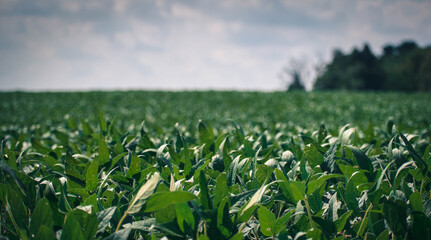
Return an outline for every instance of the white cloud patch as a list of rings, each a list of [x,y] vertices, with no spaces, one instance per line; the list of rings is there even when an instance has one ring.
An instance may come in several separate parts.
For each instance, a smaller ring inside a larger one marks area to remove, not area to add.
[[[347,51],[368,41],[376,50],[386,43],[397,43],[408,37],[416,40],[421,44],[429,44],[431,29],[427,26],[430,21],[431,4],[426,1],[350,1],[338,0],[271,1],[257,0],[247,1],[231,0],[209,1],[167,1],[163,0],[136,2],[124,0],[90,1],[67,1],[55,2],[51,0],[29,3],[22,0],[0,0],[0,89],[110,89],[114,88],[177,89],[252,89],[269,90],[282,89],[284,84],[277,76],[283,67],[292,58],[308,60],[314,64],[318,55],[327,60],[333,48],[338,47]],[[312,87],[309,80],[307,86]]]

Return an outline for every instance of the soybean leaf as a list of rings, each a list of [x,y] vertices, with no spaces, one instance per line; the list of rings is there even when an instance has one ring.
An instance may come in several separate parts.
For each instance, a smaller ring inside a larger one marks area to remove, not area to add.
[[[0,169],[8,173],[14,180],[18,186],[20,190],[24,195],[24,196],[28,196],[28,194],[23,183],[22,182],[20,178],[18,178],[13,169],[12,169],[7,165],[1,161],[0,162]]]
[[[98,182],[98,161],[95,157],[87,169],[86,176],[86,187],[88,191],[92,191],[97,188]]]
[[[235,182],[237,174],[238,165],[241,156],[239,156],[235,158],[230,165],[229,170],[227,176],[227,182],[228,186],[231,186],[236,183]]]
[[[84,237],[83,233],[81,229],[81,226],[74,214],[71,212],[66,215],[66,217],[65,224],[64,224],[60,238],[60,240],[67,240],[84,239]]]
[[[412,212],[412,217],[413,221],[412,227],[408,234],[410,240],[411,239],[431,239],[431,221],[424,213],[420,212]]]
[[[350,146],[349,148],[352,152],[360,168],[368,171],[369,173],[368,175],[369,181],[373,181],[374,177],[373,172],[374,174],[374,168],[370,159],[362,150],[356,147]]]
[[[213,203],[214,207],[217,207],[221,200],[226,196],[228,196],[229,192],[228,186],[227,183],[227,177],[226,173],[221,173],[216,179],[216,183],[215,187]]]
[[[97,212],[97,218],[99,223],[98,226],[97,233],[103,232],[109,224],[116,210],[116,207],[114,206],[109,208],[108,208],[99,212]]]
[[[226,238],[232,235],[233,225],[232,221],[229,215],[229,210],[230,206],[228,197],[226,197],[221,200],[219,207],[218,205],[217,214],[217,227],[225,238]]]
[[[389,238],[389,229],[386,228],[377,238],[376,240],[388,240]]]
[[[270,236],[274,235],[274,234],[276,219],[275,215],[269,210],[265,207],[264,206],[260,206],[258,210],[258,217],[261,231],[264,236]]]
[[[182,232],[186,233],[188,229],[193,230],[195,227],[195,219],[193,213],[187,203],[188,202],[182,202],[175,204],[175,208],[178,226],[179,226]]]
[[[45,197],[37,202],[36,206],[32,214],[30,222],[30,233],[34,234],[35,235],[37,234],[41,226],[44,226],[52,230],[54,222],[53,215],[49,202]]]
[[[242,207],[239,213],[239,217],[238,219],[242,222],[246,222],[250,217],[253,213],[257,206],[256,204],[260,202],[262,197],[268,186],[277,182],[272,182],[272,183],[265,185],[259,188],[249,201],[248,200],[247,204]]]
[[[306,160],[309,164],[311,168],[313,168],[318,165],[322,164],[324,160],[324,158],[322,155],[313,144],[311,144],[304,149],[304,154],[302,155],[302,159]]]
[[[137,157],[135,153],[131,154],[128,156],[132,158],[131,159],[129,169],[127,172],[126,177],[131,177],[136,174],[140,172],[141,172],[141,160]]]
[[[307,194],[309,194],[313,192],[317,189],[324,183],[328,180],[334,178],[343,178],[346,176],[339,174],[327,174],[329,175],[324,175],[319,177],[319,178],[315,180],[309,181],[306,187],[307,187]]]
[[[425,170],[427,169],[427,165],[426,163],[419,155],[414,149],[413,147],[407,139],[402,133],[399,133],[400,136],[406,146],[408,151],[417,165],[421,170]]]
[[[205,175],[204,171],[200,171],[199,178],[199,183],[200,193],[199,195],[200,201],[204,209],[210,209],[212,208],[211,201],[209,195],[206,178]]]
[[[130,228],[127,228],[117,231],[110,235],[106,238],[103,240],[124,240],[128,239],[128,238],[130,234],[132,229]]]
[[[275,174],[277,178],[277,180],[281,180],[279,182],[280,189],[281,188],[283,193],[286,197],[290,201],[295,204],[299,201],[303,200],[305,197],[305,184],[304,182],[294,181],[288,181],[286,177],[284,175],[280,170],[276,169]]]
[[[124,213],[117,226],[116,231],[117,233],[121,226],[122,222],[126,217],[127,215],[137,213],[140,211],[145,201],[154,191],[158,184],[161,179],[160,175],[156,172],[139,190],[135,197],[133,199],[128,208]]]
[[[161,224],[172,222],[176,217],[175,205],[171,204],[166,207],[159,209],[154,212],[154,216],[156,219],[157,223],[163,223]]]
[[[315,216],[312,217],[312,218],[314,222],[316,222],[320,227],[328,238],[330,238],[336,234],[337,233],[337,229],[335,224],[331,221],[325,220],[319,217]]]
[[[35,239],[38,240],[55,240],[56,238],[54,234],[54,233],[53,229],[46,226],[47,225],[42,225],[38,230],[36,236],[35,234]]]
[[[129,214],[133,214],[139,212],[143,205],[145,200],[152,195],[159,182],[161,179],[160,174],[156,173],[141,187],[131,203],[130,203],[127,211],[125,211]]]
[[[108,147],[106,143],[104,138],[102,137],[100,137],[99,142],[99,149],[98,154],[99,152],[99,157],[98,161],[99,165],[103,165],[108,162],[109,162],[109,154]]]
[[[212,141],[214,137],[213,133],[211,128],[210,128],[204,123],[200,120],[199,121],[198,127],[199,133],[199,138],[201,143],[208,143]]]
[[[177,191],[173,192],[159,192],[154,194],[148,199],[146,203],[145,212],[153,212],[167,207],[172,204],[181,203],[193,200],[197,198],[193,193],[182,191]]]
[[[407,207],[406,203],[401,200],[394,200],[393,198],[389,198],[389,199],[384,201],[383,206],[383,215],[386,221],[387,221],[390,228],[395,234],[397,236],[405,235],[404,234],[407,229],[407,221],[406,223],[407,215]]]
[[[276,220],[274,228],[274,232],[275,234],[279,234],[284,228],[285,230],[285,226],[287,222],[293,214],[295,210],[294,208],[287,213],[280,217]]]
[[[348,219],[353,212],[352,210],[346,212],[334,222],[336,226],[337,232],[341,232],[344,228],[345,224],[346,224]]]
[[[410,195],[409,200],[413,210],[415,211],[424,212],[424,207],[422,201],[421,195],[420,195],[419,191],[416,191]]]
[[[351,178],[348,181],[346,185],[345,190],[344,199],[347,205],[350,209],[354,211],[354,212],[357,217],[360,213],[360,211],[357,198],[356,197],[356,190],[354,186],[352,178],[354,177],[354,173]]]

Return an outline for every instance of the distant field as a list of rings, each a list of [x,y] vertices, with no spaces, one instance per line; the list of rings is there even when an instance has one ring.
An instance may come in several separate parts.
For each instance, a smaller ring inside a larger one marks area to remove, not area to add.
[[[234,239],[431,239],[431,94],[323,92],[302,93],[298,92],[137,92],[0,93],[0,235],[12,239],[149,239]]]
[[[428,128],[431,122],[431,94],[374,93],[328,92],[317,92],[307,93],[295,92],[291,93],[279,92],[270,93],[254,92],[154,92],[132,91],[130,92],[81,92],[59,93],[0,93],[0,126],[14,125],[19,126],[29,126],[37,124],[43,127],[62,122],[66,114],[75,119],[86,119],[92,122],[97,119],[98,109],[111,120],[115,118],[118,124],[126,128],[132,124],[138,125],[144,120],[148,126],[159,128],[172,128],[176,122],[193,130],[199,119],[217,127],[224,127],[232,120],[242,125],[259,124],[269,128],[278,123],[294,127],[312,128],[324,123],[330,128],[336,129],[348,123],[364,127],[371,123],[381,128],[391,116],[400,129],[417,129]]]

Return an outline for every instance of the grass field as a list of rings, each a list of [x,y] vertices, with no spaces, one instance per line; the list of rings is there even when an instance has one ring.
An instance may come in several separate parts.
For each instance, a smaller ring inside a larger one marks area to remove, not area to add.
[[[329,92],[273,92],[132,92],[0,93],[0,138],[2,142],[0,168],[0,195],[1,209],[0,234],[10,239],[156,239],[164,237],[171,239],[388,239],[431,239],[431,202],[430,198],[431,170],[430,144],[431,140],[431,94]]]

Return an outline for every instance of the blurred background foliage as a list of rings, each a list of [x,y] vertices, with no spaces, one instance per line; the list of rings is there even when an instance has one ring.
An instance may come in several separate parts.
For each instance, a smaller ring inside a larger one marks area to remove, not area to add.
[[[413,41],[406,41],[397,46],[389,45],[384,46],[382,52],[382,56],[376,56],[371,50],[368,44],[364,44],[362,49],[355,48],[351,53],[344,53],[340,50],[334,50],[332,61],[326,65],[318,75],[314,84],[313,89],[317,90],[332,89],[357,90],[398,91],[403,91],[410,92],[414,91],[429,92],[431,89],[431,47],[420,47]]]

